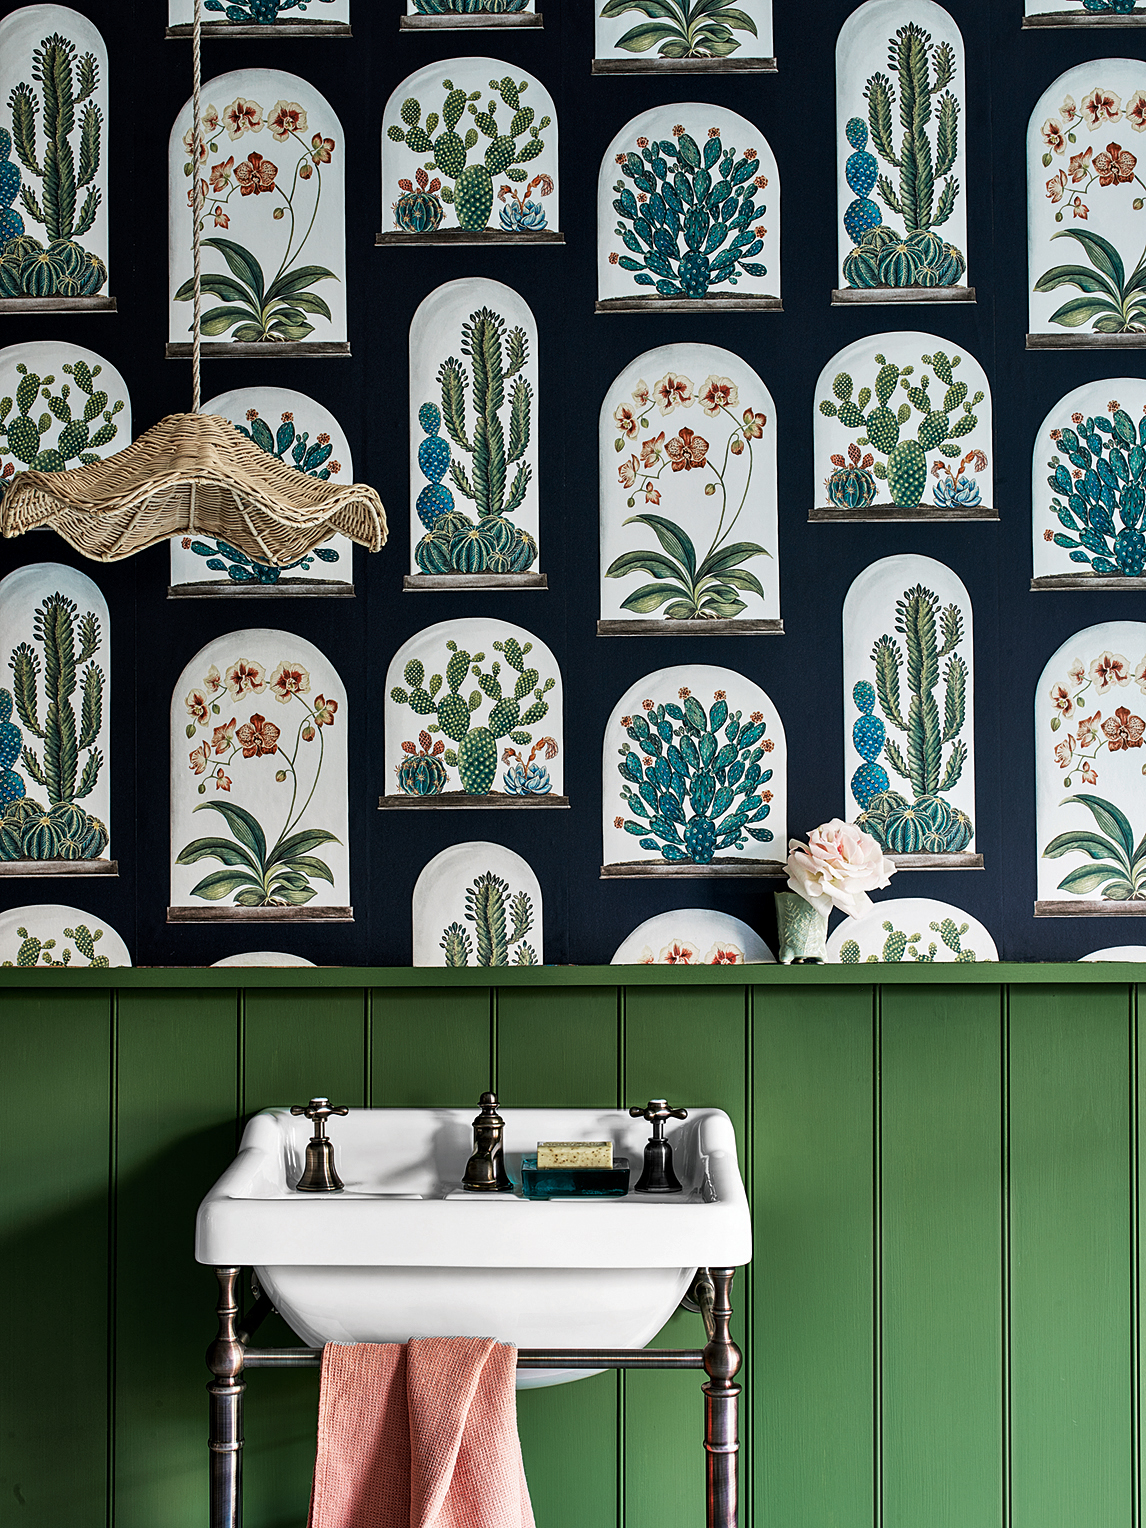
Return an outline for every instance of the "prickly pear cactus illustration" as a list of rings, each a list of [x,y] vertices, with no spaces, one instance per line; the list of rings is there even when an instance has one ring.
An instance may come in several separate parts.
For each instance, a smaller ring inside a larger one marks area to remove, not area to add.
[[[22,942],[15,962],[8,960],[1,963],[3,967],[31,968],[41,964],[56,967],[65,967],[71,964],[73,954],[78,952],[90,967],[107,968],[110,963],[108,957],[95,954],[95,945],[103,936],[103,930],[98,928],[93,931],[84,924],[78,924],[74,930],[66,927],[63,931],[64,937],[73,941],[76,949],[62,948],[60,959],[54,958],[51,952],[58,946],[55,939],[41,939],[30,934],[25,927],[18,927],[16,931]]]
[[[874,714],[876,694],[872,685],[866,681],[860,681],[853,687],[852,698],[860,714],[852,728],[853,743],[863,762],[852,777],[851,788],[853,796],[862,809],[866,810],[873,798],[889,789],[889,780],[886,770],[876,762],[883,751],[886,740],[886,729],[882,720]]]
[[[1142,578],[1146,573],[1146,536],[1142,530],[1146,506],[1146,413],[1136,423],[1115,399],[1108,402],[1109,416],[1073,414],[1070,423],[1050,431],[1054,452],[1047,464],[1051,474],[1047,480],[1053,494],[1050,506],[1060,525],[1058,532],[1045,531],[1046,537],[1068,552],[1070,562],[1090,568],[1095,574]]]
[[[73,463],[89,465],[101,459],[100,451],[117,437],[118,427],[113,421],[126,405],[121,398],[109,406],[108,393],[96,384],[103,366],[90,366],[81,358],[63,365],[62,371],[73,380],[78,393],[73,401],[71,382],[62,382],[57,393],[51,392],[56,379],[52,374],[40,376],[21,361],[16,368],[20,378],[14,397],[0,398],[0,447],[23,466],[40,471],[64,471]],[[5,486],[16,469],[13,461],[8,461],[0,473],[0,486]],[[33,410],[41,399],[48,407],[37,415]],[[51,433],[59,427],[53,442]]]

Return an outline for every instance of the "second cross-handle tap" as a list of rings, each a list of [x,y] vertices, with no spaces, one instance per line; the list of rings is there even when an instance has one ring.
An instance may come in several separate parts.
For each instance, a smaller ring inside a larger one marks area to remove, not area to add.
[[[295,1116],[305,1116],[313,1122],[315,1133],[307,1144],[304,1170],[295,1186],[297,1192],[341,1192],[344,1186],[336,1170],[333,1145],[326,1135],[326,1122],[331,1115],[347,1115],[349,1111],[345,1106],[331,1106],[327,1097],[311,1098],[308,1105],[292,1106],[290,1113]]]
[[[669,1118],[687,1119],[687,1110],[670,1108],[665,1099],[652,1099],[645,1108],[629,1107],[631,1117],[647,1119],[653,1125],[653,1134],[644,1149],[644,1166],[641,1176],[633,1192],[658,1194],[682,1192],[682,1187],[674,1171],[672,1145],[664,1138],[665,1123]]]

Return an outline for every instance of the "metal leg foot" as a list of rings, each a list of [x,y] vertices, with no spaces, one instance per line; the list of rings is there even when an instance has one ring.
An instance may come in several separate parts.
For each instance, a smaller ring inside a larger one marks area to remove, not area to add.
[[[735,1270],[731,1268],[714,1268],[709,1270],[713,1291],[709,1340],[704,1350],[704,1367],[708,1378],[703,1387],[705,1398],[706,1504],[706,1528],[738,1528],[738,1402],[742,1387],[733,1382],[742,1364],[742,1355],[730,1335],[731,1310],[730,1295]]]
[[[219,1324],[217,1337],[207,1350],[207,1364],[214,1377],[207,1388],[209,1395],[210,1528],[242,1528],[242,1465],[243,1431],[242,1425],[244,1348],[237,1335],[236,1324],[239,1312],[236,1297],[236,1285],[241,1270],[237,1268],[219,1268],[215,1270],[221,1288],[216,1309]]]

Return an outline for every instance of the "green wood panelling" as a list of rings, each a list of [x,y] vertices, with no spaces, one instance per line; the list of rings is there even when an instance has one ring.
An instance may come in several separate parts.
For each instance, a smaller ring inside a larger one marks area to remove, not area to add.
[[[499,991],[497,1002],[497,1083],[503,1110],[509,1113],[515,1107],[616,1106],[619,1086],[618,997],[612,989],[584,992],[525,988]],[[577,1528],[613,1522],[617,1503],[616,1443],[618,1424],[618,1382],[615,1374],[607,1373],[556,1387],[518,1392],[519,1432],[535,1515],[541,1528]]]
[[[748,1039],[745,988],[733,987],[712,992],[702,1009],[691,992],[628,989],[625,994],[625,1103],[643,1104],[652,1097],[666,1097],[673,1105],[710,1106],[725,1108],[736,1126],[740,1156],[747,1161],[752,1151],[748,1129]],[[687,1441],[697,1439],[702,1422],[702,1374],[685,1371],[632,1372],[624,1378],[624,1528],[694,1528],[704,1521],[704,1463]],[[691,1348],[703,1345],[703,1329],[698,1316],[679,1310],[650,1345]],[[743,1347],[747,1342],[743,1302],[751,1298],[743,1272],[734,1287],[734,1305],[739,1311],[733,1334]]]
[[[1130,1528],[1134,1521],[1131,1407],[1131,1344],[1129,995],[1126,987],[1094,990],[1081,999],[1049,988],[1012,991],[1010,998],[1009,1116],[1011,1261],[1012,1528],[1102,1523],[1103,1528]]]
[[[873,1296],[873,994],[870,987],[837,992],[800,989],[779,995],[756,993],[754,1004],[754,1289],[752,1372],[755,1376],[752,1443],[755,1522],[792,1528],[868,1528],[872,1524],[874,1439]]]
[[[6,1109],[5,1189],[0,1254],[0,1296],[5,1314],[3,1381],[0,1385],[0,1522],[31,1528],[55,1528],[64,1523],[104,1523],[107,1506],[109,1401],[108,1344],[110,1129],[111,1001],[107,993],[11,993],[0,1009],[0,1041]]]
[[[117,1165],[115,1279],[115,1525],[124,1528],[201,1528],[208,1513],[203,1444],[206,1422],[204,1350],[214,1333],[215,1278],[193,1261],[194,1220],[203,1190],[234,1157],[238,1103],[238,1002],[235,994],[172,990],[120,995],[115,1127]],[[93,1524],[98,1520],[77,1511],[57,1517],[57,1524]]]
[[[756,1262],[736,1279],[737,1334],[749,1357],[742,1415],[744,1528],[1139,1528],[1140,1244],[1139,1096],[1146,1079],[1138,1049],[1133,967],[917,967],[870,970],[759,967],[742,971],[626,971],[598,968],[490,972],[214,971],[0,971],[0,1047],[8,1096],[20,1100],[19,1128],[9,1131],[2,1257],[10,1377],[0,1401],[0,1524],[5,1528],[202,1528],[206,1509],[206,1344],[213,1331],[214,1278],[191,1258],[197,1202],[229,1160],[250,1111],[324,1092],[353,1104],[475,1106],[495,1078],[505,1107],[641,1104],[653,1094],[730,1111],[755,1212]],[[698,1373],[607,1375],[521,1396],[519,1425],[540,1528],[696,1528],[703,1520],[702,1398]],[[313,1453],[315,1374],[260,1372],[248,1376],[246,1528],[302,1528]],[[699,1318],[678,1313],[655,1340],[666,1346],[700,1345]],[[294,1340],[273,1320],[259,1341]],[[26,1317],[30,1269],[37,1307]]]
[[[882,1235],[880,1334],[882,1348],[880,1453],[884,1528],[997,1528],[1002,1519],[1001,1316],[1000,992],[952,987],[929,992],[900,987],[882,994],[880,1021],[880,1196]]]

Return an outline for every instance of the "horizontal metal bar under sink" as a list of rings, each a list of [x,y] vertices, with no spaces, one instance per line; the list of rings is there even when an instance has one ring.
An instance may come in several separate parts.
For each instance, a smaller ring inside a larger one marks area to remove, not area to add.
[[[704,1355],[701,1349],[670,1350],[618,1349],[523,1349],[517,1349],[517,1366],[521,1369],[686,1369],[704,1369]],[[243,1368],[320,1368],[323,1348],[286,1347],[246,1348],[243,1359]]]

